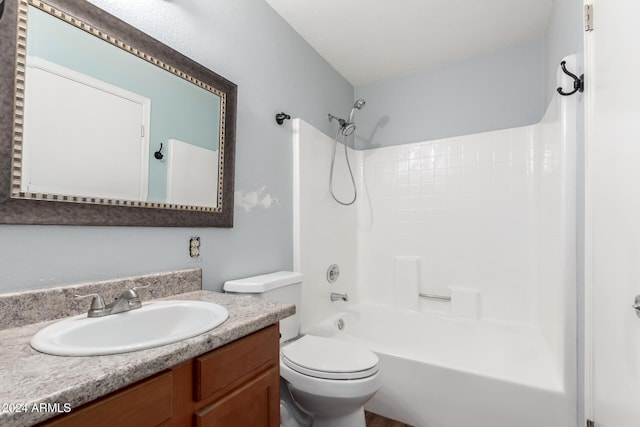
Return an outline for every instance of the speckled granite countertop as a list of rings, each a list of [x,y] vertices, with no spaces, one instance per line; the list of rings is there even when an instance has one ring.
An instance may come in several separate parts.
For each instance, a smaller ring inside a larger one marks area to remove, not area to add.
[[[47,355],[33,350],[28,342],[36,332],[54,321],[48,321],[0,331],[0,426],[29,426],[59,414],[41,411],[41,404],[58,404],[61,410],[67,404],[74,408],[242,337],[275,323],[295,312],[294,305],[256,299],[248,296],[230,295],[206,291],[194,291],[168,297],[163,299],[184,299],[214,302],[227,308],[230,317],[222,325],[204,334],[177,343],[140,351],[115,355],[84,357],[64,357]]]

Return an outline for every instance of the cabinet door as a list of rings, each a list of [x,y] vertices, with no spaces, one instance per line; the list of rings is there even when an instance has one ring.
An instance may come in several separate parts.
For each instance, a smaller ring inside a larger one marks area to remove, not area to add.
[[[71,413],[43,423],[39,427],[88,427],[141,426],[158,426],[163,425],[172,418],[172,384],[173,378],[171,372],[165,372],[147,380],[138,383],[123,390],[118,391],[106,397],[77,409]]]
[[[201,427],[276,427],[280,426],[279,407],[279,374],[278,369],[274,367],[264,372],[226,396],[203,408],[195,413],[196,426]]]
[[[279,328],[275,325],[254,333],[246,337],[231,343],[195,359],[195,388],[194,400],[199,402],[210,397],[217,399],[217,394],[235,387],[245,381],[245,376],[252,375],[256,372],[264,369],[266,364],[278,365],[279,355]]]

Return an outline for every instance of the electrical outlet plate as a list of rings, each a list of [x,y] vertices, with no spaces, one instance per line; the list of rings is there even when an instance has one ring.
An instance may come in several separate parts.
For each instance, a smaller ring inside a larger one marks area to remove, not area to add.
[[[199,236],[194,236],[196,237],[191,237],[189,243],[189,253],[190,257],[194,258],[199,257],[200,253],[200,240]]]

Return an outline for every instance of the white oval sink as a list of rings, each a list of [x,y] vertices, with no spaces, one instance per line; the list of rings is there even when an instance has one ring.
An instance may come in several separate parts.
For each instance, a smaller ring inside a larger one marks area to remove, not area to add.
[[[86,314],[67,318],[46,327],[34,335],[31,340],[31,346],[38,351],[54,355],[69,356],[89,356],[115,354],[136,351],[169,344],[204,333],[222,324],[228,317],[228,310],[217,304],[199,301],[178,300],[145,303],[141,308],[125,312],[97,318],[88,318]]]

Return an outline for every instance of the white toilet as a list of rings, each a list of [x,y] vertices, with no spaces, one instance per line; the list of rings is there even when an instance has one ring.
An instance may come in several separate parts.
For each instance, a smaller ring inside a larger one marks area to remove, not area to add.
[[[257,297],[296,304],[297,314],[280,322],[281,344],[280,370],[281,380],[281,426],[286,427],[312,426],[317,427],[365,427],[364,405],[375,393],[379,388],[378,359],[374,353],[355,344],[332,338],[305,335],[299,336],[302,284],[303,274],[291,272],[278,272],[225,282],[224,289],[227,293],[252,294]]]

